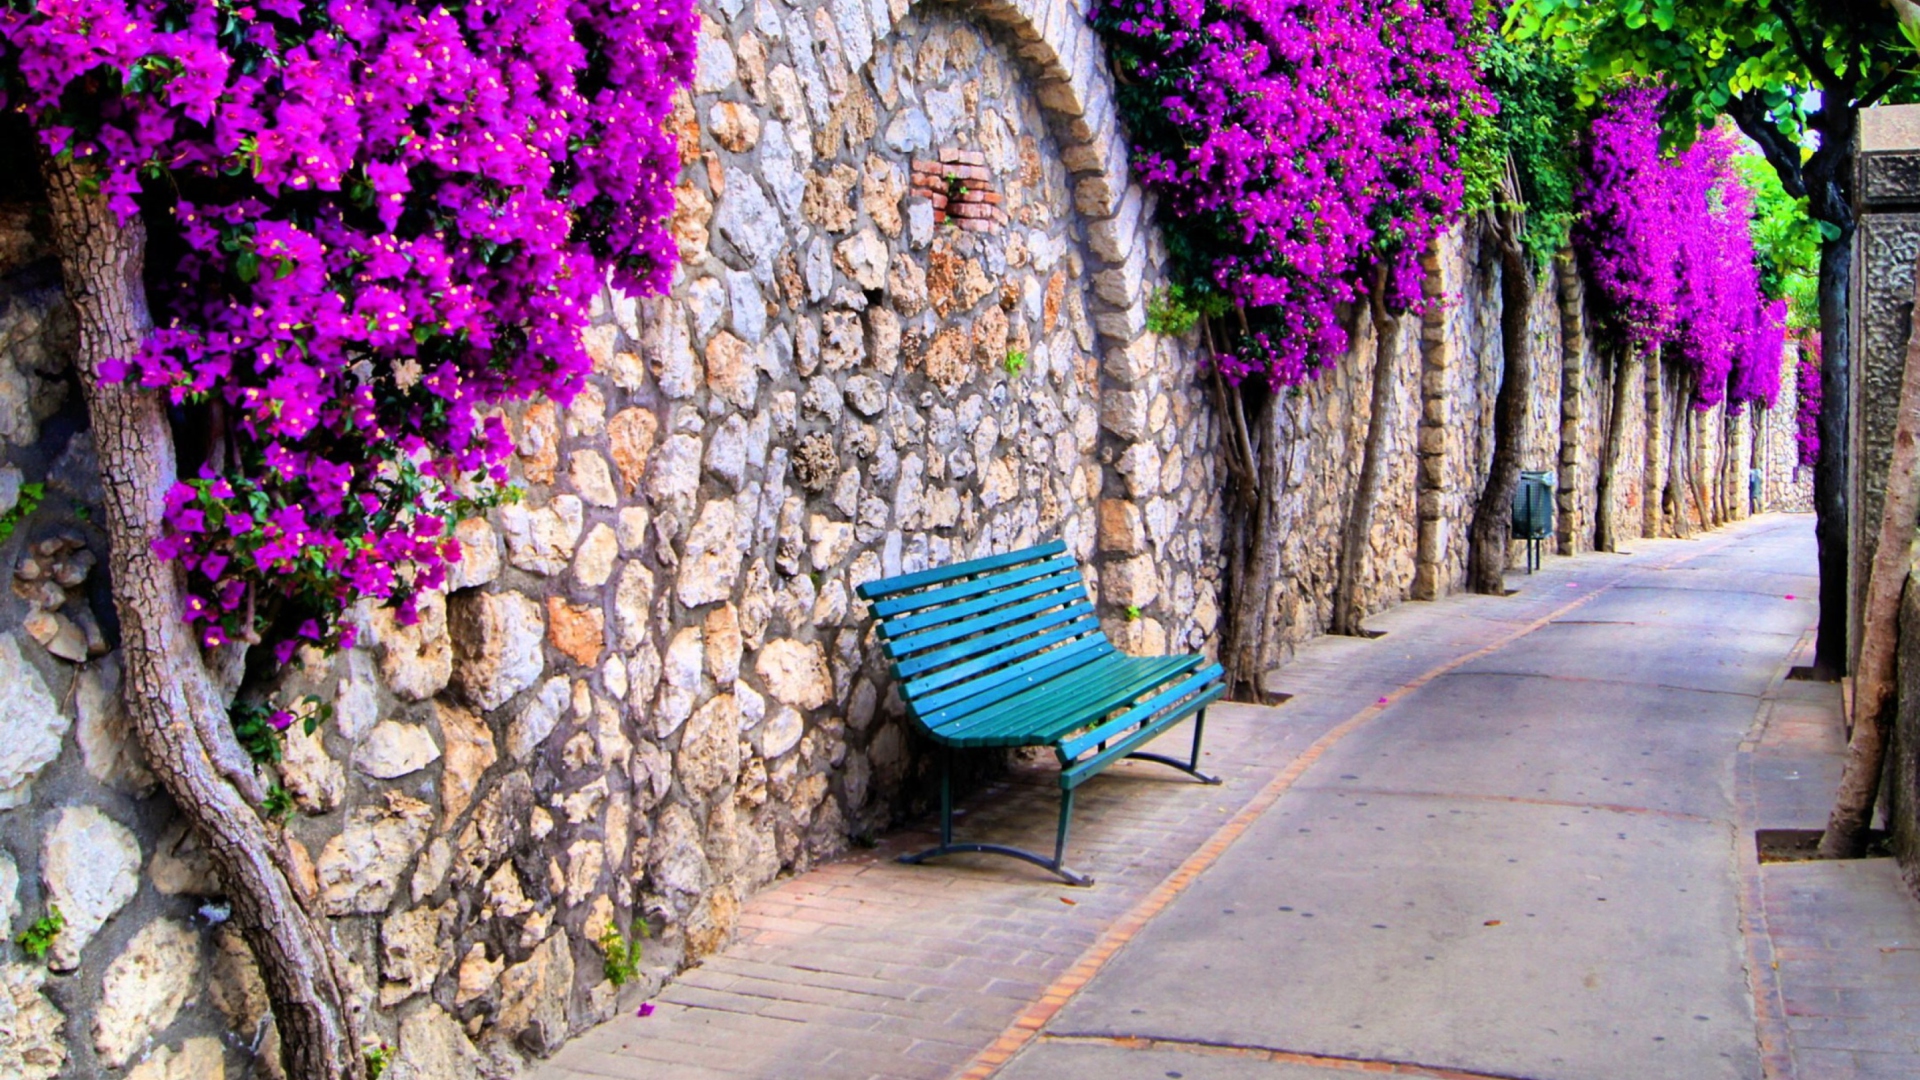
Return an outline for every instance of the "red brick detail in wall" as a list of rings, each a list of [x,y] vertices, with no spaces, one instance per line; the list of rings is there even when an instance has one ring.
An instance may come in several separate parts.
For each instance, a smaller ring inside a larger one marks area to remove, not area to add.
[[[912,192],[914,196],[928,199],[934,210],[936,225],[946,224],[950,217],[959,228],[977,232],[1003,231],[1009,222],[1002,195],[994,188],[983,153],[953,148],[941,149],[938,161],[917,158],[912,161]]]

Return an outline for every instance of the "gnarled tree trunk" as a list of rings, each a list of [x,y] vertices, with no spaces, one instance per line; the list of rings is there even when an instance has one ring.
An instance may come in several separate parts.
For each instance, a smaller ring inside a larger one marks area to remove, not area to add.
[[[1833,809],[1818,848],[1828,858],[1858,857],[1862,852],[1880,784],[1895,687],[1895,661],[1902,590],[1913,568],[1916,519],[1920,517],[1920,319],[1910,329],[1877,545],[1867,584],[1861,645],[1854,687],[1854,707],[1848,753]],[[1920,314],[1920,278],[1916,276],[1916,314]]]
[[[1823,396],[1816,426],[1821,449],[1813,471],[1820,588],[1820,613],[1815,652],[1816,666],[1837,677],[1848,669],[1849,559],[1847,529],[1847,465],[1849,449],[1850,332],[1848,318],[1853,229],[1850,220],[1837,239],[1822,243],[1818,286],[1822,347],[1821,382]]]
[[[1497,595],[1504,593],[1512,539],[1512,507],[1521,469],[1521,446],[1524,440],[1527,412],[1532,397],[1531,314],[1535,288],[1533,271],[1512,220],[1503,213],[1495,228],[1502,264],[1502,380],[1495,404],[1494,444],[1490,468],[1470,526],[1467,564],[1468,588],[1475,593]]]
[[[1641,358],[1635,350],[1627,349],[1616,354],[1612,400],[1606,444],[1604,449],[1597,489],[1595,546],[1597,550],[1611,552],[1618,551],[1620,538],[1619,519],[1622,510],[1617,505],[1617,480],[1623,461],[1626,414],[1633,382],[1641,366]]]
[[[1285,486],[1283,454],[1279,453],[1279,404],[1275,395],[1255,386],[1229,387],[1215,376],[1216,402],[1221,414],[1231,483],[1228,497],[1226,598],[1227,608],[1221,656],[1230,695],[1236,700],[1266,701],[1265,677],[1276,665],[1273,651],[1275,595],[1279,578],[1278,494]]]
[[[1649,538],[1660,537],[1664,532],[1665,496],[1666,485],[1664,479],[1666,468],[1663,428],[1666,406],[1665,382],[1659,364],[1649,366],[1645,380],[1645,424],[1642,507],[1643,536]]]
[[[1375,284],[1372,314],[1375,336],[1375,355],[1369,419],[1359,478],[1342,533],[1330,633],[1357,636],[1365,634],[1361,624],[1364,616],[1359,599],[1359,580],[1364,566],[1381,485],[1387,428],[1404,330],[1403,315],[1389,310],[1382,295],[1385,289],[1384,275],[1379,275]]]
[[[183,600],[177,571],[153,552],[162,527],[163,498],[177,476],[171,432],[157,394],[130,384],[104,382],[99,375],[103,361],[133,356],[151,325],[142,280],[145,234],[138,221],[123,226],[77,166],[43,160],[56,244],[79,331],[78,363],[104,485],[113,595],[121,626],[125,700],[132,726],[152,770],[204,843],[228,890],[235,920],[260,964],[292,1080],[356,1080],[366,1075],[340,962],[317,911],[295,883],[287,851],[253,806],[264,792],[230,731],[227,695],[210,673],[182,618]]]
[[[1687,481],[1687,464],[1688,442],[1686,436],[1686,381],[1683,373],[1676,372],[1673,377],[1673,412],[1668,432],[1669,441],[1667,478],[1666,483],[1671,516],[1671,535],[1681,538],[1691,537],[1694,531],[1689,510],[1689,487]]]

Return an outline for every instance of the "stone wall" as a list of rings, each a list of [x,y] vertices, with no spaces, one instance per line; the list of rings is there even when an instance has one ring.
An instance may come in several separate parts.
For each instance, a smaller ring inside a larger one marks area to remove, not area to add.
[[[724,942],[747,895],[925,807],[930,756],[907,723],[854,588],[870,579],[1058,537],[1087,565],[1109,634],[1139,653],[1216,647],[1223,519],[1218,423],[1190,341],[1148,334],[1144,299],[1166,279],[1151,203],[1129,180],[1104,60],[1078,9],[1061,0],[947,6],[890,0],[713,0],[702,5],[699,76],[673,115],[684,151],[673,230],[682,260],[667,298],[602,297],[587,338],[596,371],[577,398],[508,408],[521,501],[460,527],[464,559],[412,628],[365,608],[360,647],[338,656],[303,655],[266,692],[330,702],[333,716],[311,736],[294,727],[275,773],[295,801],[289,849],[350,962],[369,1033],[396,1046],[396,1077],[506,1076]],[[29,193],[0,187],[0,513],[41,482],[47,499],[0,547],[15,584],[0,605],[0,929],[15,933],[56,903],[68,919],[46,966],[0,944],[0,1076],[174,1079],[275,1075],[275,1041],[263,993],[207,863],[129,741],[121,709],[96,472],[70,369],[72,327]],[[1485,475],[1500,362],[1497,269],[1463,228],[1432,253],[1428,310],[1409,318],[1388,417],[1387,470],[1361,584],[1366,611],[1460,588],[1472,510]],[[1279,398],[1282,643],[1322,633],[1370,407],[1374,344],[1366,328],[1334,371]],[[1562,468],[1563,499],[1588,521],[1609,373],[1585,346],[1563,362],[1562,337],[1585,318],[1547,273],[1531,321],[1537,368],[1523,464]],[[640,977],[622,990],[605,977],[601,940],[651,929]]]
[[[1146,201],[1128,181],[1103,59],[1080,14],[1068,5],[719,2],[703,5],[698,79],[674,115],[685,158],[673,231],[683,259],[669,297],[641,302],[606,294],[588,337],[596,373],[572,402],[535,401],[508,409],[523,499],[463,528],[460,570],[412,628],[363,609],[361,647],[339,656],[303,655],[270,691],[332,702],[334,716],[311,737],[294,728],[276,772],[295,801],[290,844],[353,969],[370,1034],[397,1046],[400,1076],[502,1075],[611,1012],[624,997],[603,974],[602,935],[645,919],[655,935],[627,1001],[726,938],[744,896],[891,824],[926,800],[921,754],[852,590],[864,580],[1059,537],[1088,564],[1108,629],[1127,649],[1210,648],[1218,616],[1220,512],[1213,420],[1189,345],[1145,334],[1145,300],[1165,259]],[[0,775],[0,916],[17,930],[56,902],[69,919],[47,969],[4,947],[0,1075],[190,1077],[273,1075],[274,1038],[244,946],[224,927],[221,891],[128,742],[118,711],[109,595],[90,565],[104,551],[83,417],[74,409],[57,278],[24,210],[7,219],[0,333],[1,511],[26,479],[47,479],[54,494],[0,551],[21,581],[0,611],[0,711],[14,731]]]

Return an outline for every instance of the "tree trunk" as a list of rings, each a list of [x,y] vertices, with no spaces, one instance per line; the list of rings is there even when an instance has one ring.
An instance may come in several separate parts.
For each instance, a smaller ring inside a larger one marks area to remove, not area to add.
[[[1621,511],[1616,505],[1617,481],[1622,462],[1626,413],[1632,384],[1642,360],[1636,351],[1626,350],[1617,354],[1608,431],[1597,492],[1595,545],[1597,550],[1611,552],[1619,551],[1619,519]]]
[[[1710,496],[1714,489],[1707,486],[1707,427],[1704,412],[1688,404],[1686,432],[1686,482],[1692,484],[1693,500],[1693,514],[1699,523],[1699,531],[1706,532],[1715,526]],[[1688,382],[1688,396],[1692,397],[1694,383],[1691,378]]]
[[[105,383],[98,377],[102,361],[134,355],[150,325],[142,280],[145,234],[139,222],[122,226],[74,165],[44,161],[56,246],[78,325],[78,364],[103,480],[113,596],[120,621],[126,709],[149,766],[201,839],[227,888],[235,920],[258,960],[292,1080],[357,1080],[365,1075],[356,1028],[326,928],[293,881],[287,853],[248,800],[261,796],[250,769],[238,773],[227,707],[182,619],[183,603],[176,570],[156,556],[151,545],[161,532],[163,498],[176,477],[171,433],[158,395],[125,383]]]
[[[1577,538],[1586,532],[1579,506],[1579,493],[1584,490],[1580,467],[1585,406],[1585,338],[1582,306],[1582,286],[1572,251],[1563,251],[1555,256],[1556,293],[1561,325],[1561,425],[1559,435],[1558,515],[1558,554],[1569,556],[1579,553]]]
[[[1249,411],[1246,388],[1232,388],[1216,383],[1226,436],[1239,444],[1229,448],[1237,472],[1250,468],[1252,475],[1236,483],[1226,502],[1228,509],[1226,620],[1222,653],[1229,693],[1234,699],[1265,703],[1265,676],[1274,666],[1273,645],[1279,550],[1279,492],[1284,490],[1284,455],[1280,449],[1280,403],[1276,394],[1258,393]]]
[[[1913,567],[1916,519],[1920,517],[1920,319],[1910,328],[1877,544],[1867,583],[1860,652],[1854,685],[1852,732],[1835,804],[1819,846],[1820,855],[1830,858],[1849,858],[1861,855],[1881,780],[1891,710],[1895,697],[1895,666],[1902,590]],[[1916,313],[1920,315],[1920,277],[1916,277]]]
[[[1690,538],[1694,532],[1688,510],[1688,487],[1685,481],[1686,467],[1686,383],[1684,373],[1676,371],[1673,377],[1672,399],[1674,406],[1667,436],[1669,441],[1667,477],[1667,509],[1671,516],[1670,535],[1679,538]]]
[[[1495,407],[1494,443],[1490,468],[1470,528],[1467,566],[1468,588],[1477,594],[1502,595],[1505,590],[1505,574],[1510,558],[1513,503],[1521,469],[1521,449],[1532,392],[1531,315],[1535,285],[1525,252],[1507,228],[1501,228],[1503,371]]]
[[[1852,255],[1850,229],[1845,229],[1839,239],[1822,243],[1818,285],[1822,346],[1821,386],[1823,395],[1817,426],[1820,448],[1814,472],[1820,588],[1819,625],[1815,651],[1816,666],[1837,677],[1848,670],[1849,559],[1847,534],[1850,366],[1849,292]]]
[[[1663,535],[1665,484],[1661,481],[1665,471],[1663,435],[1665,408],[1664,377],[1658,363],[1648,369],[1644,391],[1645,408],[1642,510],[1643,537],[1655,538]]]
[[[1343,635],[1364,636],[1358,589],[1370,540],[1371,528],[1380,490],[1386,435],[1405,320],[1398,315],[1387,311],[1382,300],[1374,300],[1375,358],[1371,391],[1371,407],[1359,479],[1342,534],[1333,607],[1331,633]],[[1385,285],[1376,285],[1376,292],[1383,290]]]

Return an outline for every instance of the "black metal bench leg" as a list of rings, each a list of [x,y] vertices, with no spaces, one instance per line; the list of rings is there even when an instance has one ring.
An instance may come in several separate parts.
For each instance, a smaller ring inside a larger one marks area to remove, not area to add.
[[[1067,868],[1063,862],[1073,800],[1072,789],[1063,789],[1055,853],[1052,859],[1025,850],[1001,845],[967,843],[958,845],[953,842],[951,773],[952,749],[943,746],[941,786],[941,842],[937,847],[899,857],[898,862],[915,865],[943,855],[962,853],[983,853],[1003,855],[1026,861],[1054,873],[1067,883],[1076,886],[1092,886],[1093,879]]]
[[[1217,785],[1222,782],[1219,778],[1200,772],[1199,768],[1206,710],[1202,709],[1195,717],[1193,742],[1189,761],[1185,762],[1164,755],[1142,752],[1128,753],[1127,758],[1151,761],[1171,767],[1186,773],[1205,784]]]

